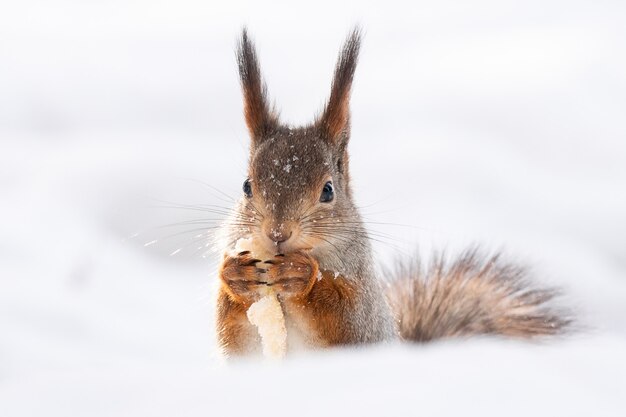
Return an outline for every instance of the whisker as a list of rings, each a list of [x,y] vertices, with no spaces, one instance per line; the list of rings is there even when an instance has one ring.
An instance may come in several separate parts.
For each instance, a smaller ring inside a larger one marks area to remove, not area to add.
[[[213,230],[220,228],[218,227],[209,228],[203,227],[205,228],[196,228],[174,233],[161,237],[159,240],[169,239],[187,234],[200,232],[203,231],[206,233],[213,233]],[[212,230],[207,230],[207,229],[211,229]]]
[[[170,256],[174,256],[174,255],[179,253],[190,246],[198,243],[199,242],[204,240],[208,244],[206,245],[210,244],[210,240],[208,242],[209,236],[202,236],[198,235],[198,236],[191,238],[189,242],[181,246],[171,253]],[[197,251],[192,254],[194,257],[197,253]],[[205,245],[201,245],[200,248],[201,248]]]
[[[345,232],[339,231],[339,232],[331,230],[325,231],[316,231],[308,229],[308,234],[313,237],[317,237],[324,236],[333,239],[339,240],[345,243],[354,244],[359,241],[354,238],[363,238],[368,240],[386,245],[399,252],[406,254],[404,250],[400,247],[391,242],[385,241],[369,235],[365,231],[361,233],[353,233],[353,231]]]
[[[368,233],[393,240],[398,239],[393,236],[379,231],[367,229],[360,230],[356,228],[339,224],[333,224],[323,225],[315,224],[310,228],[314,228],[319,230],[336,231],[342,231],[354,233]]]
[[[223,219],[198,219],[196,220],[191,220],[172,223],[156,226],[156,229],[160,229],[173,227],[189,225],[198,224],[214,224],[215,221],[223,221]]]
[[[186,178],[187,177],[180,179],[184,180],[197,183],[202,185],[220,194],[228,199],[229,200],[225,200],[218,197],[213,194],[213,196],[214,196],[222,201],[230,203],[234,203],[236,200],[231,196],[219,189],[203,181],[191,178]]]

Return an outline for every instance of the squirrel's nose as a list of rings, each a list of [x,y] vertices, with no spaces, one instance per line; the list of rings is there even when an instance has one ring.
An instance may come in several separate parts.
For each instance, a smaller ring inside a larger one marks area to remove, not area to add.
[[[274,243],[279,244],[284,242],[290,238],[292,234],[292,230],[288,230],[272,228],[269,232],[268,236]]]

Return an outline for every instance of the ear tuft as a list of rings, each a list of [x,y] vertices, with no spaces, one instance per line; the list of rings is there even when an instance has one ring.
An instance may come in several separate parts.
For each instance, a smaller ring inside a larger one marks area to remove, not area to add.
[[[349,121],[350,117],[349,104],[352,83],[358,59],[362,36],[360,28],[356,27],[352,31],[347,38],[341,51],[338,58],[332,83],[330,98],[317,122],[327,140],[337,144],[342,142],[345,143],[349,137]]]
[[[249,37],[246,28],[244,28],[238,45],[236,54],[240,78],[244,99],[244,112],[246,123],[250,133],[253,143],[262,139],[269,134],[276,128],[278,121],[278,117],[268,102],[266,86],[261,76],[260,67],[253,42]]]

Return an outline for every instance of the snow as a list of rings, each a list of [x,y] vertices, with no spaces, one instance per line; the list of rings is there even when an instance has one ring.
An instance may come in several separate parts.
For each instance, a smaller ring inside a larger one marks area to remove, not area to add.
[[[321,2],[305,5],[228,2],[96,2],[27,0],[4,5],[0,22],[0,172],[0,414],[8,416],[130,416],[298,414],[419,415],[516,415],[621,416],[626,408],[626,146],[625,136],[626,6],[619,2],[538,1],[394,2],[373,5]],[[216,265],[222,254],[210,252],[211,233],[239,194],[246,175],[247,141],[233,51],[237,31],[245,23],[256,39],[269,90],[284,120],[296,124],[309,122],[326,98],[338,47],[354,21],[365,27],[365,41],[352,96],[350,163],[356,198],[377,240],[373,242],[382,264],[418,250],[424,255],[446,247],[449,254],[477,242],[531,265],[540,281],[562,286],[580,319],[576,335],[532,344],[485,338],[412,346],[398,344],[297,355],[280,364],[249,362],[227,365],[218,357],[212,325]]]

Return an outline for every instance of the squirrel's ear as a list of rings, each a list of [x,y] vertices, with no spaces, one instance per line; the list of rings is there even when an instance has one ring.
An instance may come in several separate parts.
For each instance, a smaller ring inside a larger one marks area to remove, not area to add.
[[[332,83],[330,97],[317,123],[322,132],[323,137],[332,143],[345,145],[349,138],[350,122],[349,102],[352,83],[357,63],[361,40],[361,31],[357,26],[349,35],[339,55]]]
[[[261,76],[260,68],[253,42],[250,39],[245,28],[244,28],[238,45],[236,54],[244,101],[244,113],[247,126],[250,133],[253,145],[270,135],[276,127],[278,123],[278,117],[273,108],[269,105],[267,95],[267,88]]]

